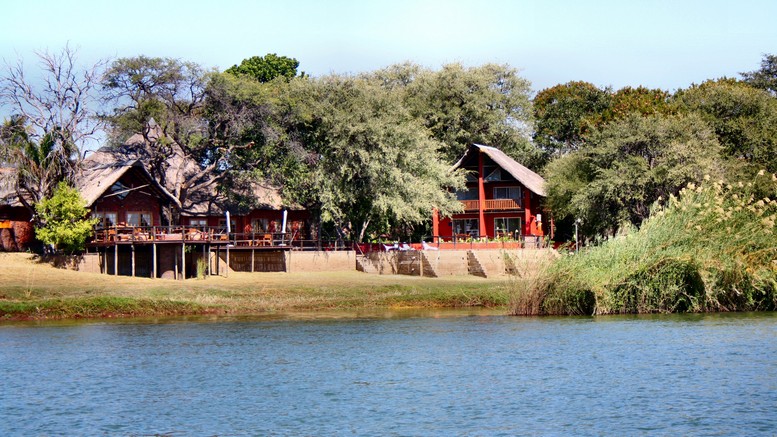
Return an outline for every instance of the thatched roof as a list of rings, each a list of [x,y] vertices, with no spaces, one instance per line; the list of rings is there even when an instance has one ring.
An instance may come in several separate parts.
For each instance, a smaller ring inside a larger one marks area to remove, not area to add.
[[[196,184],[197,188],[186,193],[183,203],[180,207],[181,214],[187,216],[205,216],[220,215],[229,210],[235,213],[232,199],[228,199],[216,183]],[[261,209],[280,210],[284,208],[279,189],[268,183],[248,182],[230,188],[230,193],[235,197],[241,197],[248,200],[254,209]],[[196,162],[186,158],[180,147],[173,142],[170,146],[170,155],[165,160],[166,167],[164,176],[166,189],[170,192],[174,192],[178,181],[190,181],[199,175],[200,169]],[[146,138],[141,134],[135,134],[125,141],[122,146],[113,148],[106,147],[102,148],[90,156],[106,161],[135,161],[146,162],[150,159],[146,147]],[[154,125],[146,136],[153,142],[163,135],[160,129]]]
[[[174,204],[180,208],[180,202],[154,179],[138,159],[119,159],[114,155],[101,149],[91,155],[82,162],[82,168],[75,182],[75,186],[86,201],[88,208],[123,176],[131,170],[138,171],[151,187]]]
[[[528,189],[538,195],[545,197],[546,195],[544,178],[519,163],[500,150],[493,147],[475,144],[472,144],[465,152],[461,159],[453,166],[453,169],[460,168],[474,153],[483,152],[498,165]]]

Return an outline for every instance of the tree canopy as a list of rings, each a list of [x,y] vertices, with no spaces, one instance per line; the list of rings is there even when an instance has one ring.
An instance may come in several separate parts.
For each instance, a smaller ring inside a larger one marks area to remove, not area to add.
[[[269,82],[279,77],[289,80],[297,76],[297,70],[299,63],[296,59],[278,55],[274,53],[270,53],[263,57],[255,56],[245,59],[238,65],[234,65],[224,72],[235,75],[245,75],[261,82]]]
[[[634,114],[605,126],[587,135],[587,147],[550,162],[547,170],[548,204],[559,218],[569,216],[582,219],[587,232],[600,234],[613,233],[624,223],[639,225],[650,213],[652,203],[676,194],[688,183],[700,181],[704,176],[718,176],[720,169],[718,158],[720,148],[714,133],[700,117],[695,115],[681,115],[667,116],[656,114],[644,117]]]

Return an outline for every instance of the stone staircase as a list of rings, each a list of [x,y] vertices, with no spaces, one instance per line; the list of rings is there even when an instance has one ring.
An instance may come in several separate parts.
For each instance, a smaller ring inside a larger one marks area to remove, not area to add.
[[[420,259],[422,267],[422,273],[424,277],[431,277],[435,278],[439,276],[436,270],[424,252],[420,252]]]
[[[376,267],[367,256],[363,255],[356,255],[356,270],[359,271],[372,274],[376,274],[380,273]]]
[[[486,271],[478,259],[476,254],[472,250],[467,251],[468,271],[470,275],[482,277],[487,279],[488,276]]]

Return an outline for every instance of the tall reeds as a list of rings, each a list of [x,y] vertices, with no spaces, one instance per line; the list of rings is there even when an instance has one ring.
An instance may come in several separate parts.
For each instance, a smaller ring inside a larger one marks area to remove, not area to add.
[[[529,280],[518,278],[513,289],[513,314],[596,314],[771,310],[777,306],[777,235],[774,230],[777,219],[777,177],[761,171],[754,181],[731,184],[706,178],[699,184],[690,184],[678,194],[654,206],[654,211],[638,230],[632,229],[579,253],[564,256],[537,277]]]

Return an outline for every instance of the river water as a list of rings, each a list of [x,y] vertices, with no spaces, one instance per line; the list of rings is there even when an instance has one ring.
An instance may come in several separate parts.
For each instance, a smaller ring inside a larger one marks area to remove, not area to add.
[[[777,317],[776,313],[582,318],[515,318],[480,312],[440,312],[424,313],[385,313],[354,317],[331,315],[226,319],[183,319],[140,321],[21,324],[0,324],[0,435],[571,435],[777,435]]]

